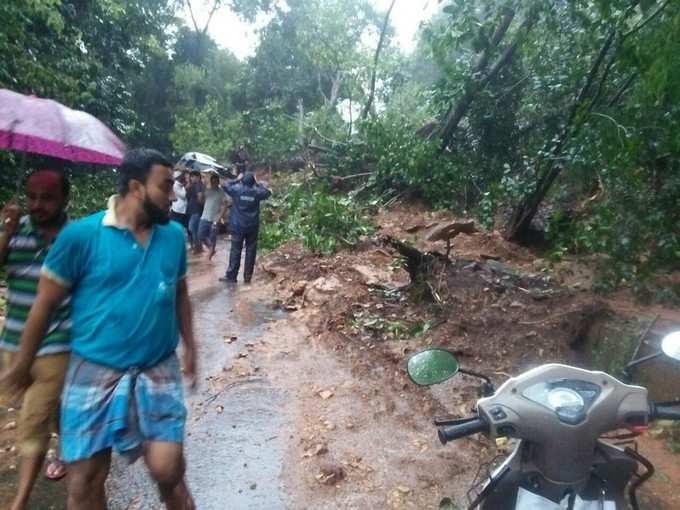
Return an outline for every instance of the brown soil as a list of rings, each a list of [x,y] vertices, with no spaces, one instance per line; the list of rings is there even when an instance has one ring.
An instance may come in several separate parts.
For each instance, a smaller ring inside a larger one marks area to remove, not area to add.
[[[528,251],[507,243],[497,231],[456,237],[451,255],[459,260],[432,268],[427,289],[407,287],[409,277],[396,260],[397,253],[380,241],[387,235],[404,240],[423,251],[445,251],[445,242],[430,243],[423,238],[434,223],[456,219],[449,214],[428,212],[409,205],[382,212],[375,218],[380,231],[355,249],[327,258],[307,253],[294,241],[264,258],[260,265],[269,276],[281,306],[293,311],[291,322],[306,325],[305,334],[282,334],[287,370],[298,375],[280,374],[278,383],[296,394],[298,433],[290,446],[288,467],[283,475],[292,508],[433,508],[447,494],[461,505],[480,462],[487,461],[507,450],[476,437],[445,446],[439,445],[430,419],[437,414],[467,415],[478,396],[478,382],[464,377],[430,390],[416,388],[406,377],[404,367],[408,354],[432,344],[456,351],[464,366],[487,373],[497,383],[532,366],[557,360],[589,366],[588,348],[595,325],[603,321],[621,319],[619,312],[646,319],[651,311],[623,299],[609,302],[584,291],[592,273],[589,267],[552,267]],[[680,479],[677,459],[658,440],[644,437],[640,449],[659,465],[659,473],[643,491],[644,501],[661,510],[678,507],[672,488]],[[651,331],[649,341],[659,338]]]
[[[281,479],[290,509],[437,508],[442,497],[451,496],[461,507],[480,464],[508,451],[508,445],[499,446],[477,436],[444,446],[438,443],[431,417],[443,414],[468,415],[478,395],[478,382],[463,375],[430,390],[414,386],[405,375],[405,361],[411,353],[428,346],[444,346],[457,352],[464,366],[489,374],[496,383],[529,367],[549,361],[565,361],[588,366],[595,332],[605,321],[641,317],[636,334],[657,314],[661,316],[641,349],[652,349],[659,335],[680,323],[675,311],[636,306],[625,295],[603,300],[586,291],[593,276],[589,265],[570,261],[555,265],[509,243],[496,231],[459,236],[454,240],[450,265],[438,258],[423,283],[412,286],[395,250],[383,241],[386,236],[404,240],[423,251],[445,252],[445,242],[430,243],[424,238],[435,223],[454,219],[451,214],[429,212],[424,207],[399,205],[376,216],[379,231],[354,249],[327,258],[311,254],[295,241],[259,259],[255,283],[234,306],[234,314],[256,302],[276,302],[291,315],[266,327],[260,341],[247,358],[233,360],[232,371],[210,378],[218,389],[253,375],[255,359],[259,376],[269,378],[290,397],[281,412],[289,416],[290,430],[281,431],[287,439],[287,452]],[[645,507],[663,510],[679,508],[674,488],[680,481],[678,457],[666,447],[668,440],[654,436],[641,438],[638,449],[657,465],[657,474],[644,490]],[[190,283],[192,294],[209,290],[224,263],[222,254],[212,264],[193,259]],[[12,490],[10,465],[16,462],[14,453],[2,451],[13,444],[12,432],[0,432],[0,508]],[[0,414],[0,428],[11,418]]]

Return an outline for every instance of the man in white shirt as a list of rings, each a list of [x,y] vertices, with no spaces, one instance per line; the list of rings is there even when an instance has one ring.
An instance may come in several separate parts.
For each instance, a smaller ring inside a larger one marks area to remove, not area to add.
[[[204,207],[199,226],[199,239],[203,246],[209,248],[208,257],[209,261],[214,256],[216,249],[217,226],[223,220],[228,208],[227,196],[223,190],[219,187],[220,181],[219,175],[215,173],[211,173],[209,179],[209,184],[204,193],[205,200]]]
[[[173,173],[174,182],[173,189],[175,197],[171,207],[171,220],[178,222],[186,229],[188,225],[188,219],[186,213],[187,206],[186,193],[186,172],[178,170]]]

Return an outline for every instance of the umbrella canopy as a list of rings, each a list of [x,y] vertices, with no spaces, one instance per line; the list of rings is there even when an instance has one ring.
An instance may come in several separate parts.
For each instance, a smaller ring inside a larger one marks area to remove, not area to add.
[[[195,152],[188,152],[182,156],[178,162],[178,165],[201,171],[217,171],[220,175],[227,176],[232,176],[231,172],[222,165],[219,164],[216,159],[206,154]]]
[[[88,113],[70,109],[55,101],[19,94],[8,90],[0,89],[0,148],[8,149],[50,156],[70,161],[110,165],[120,165],[125,152],[125,146],[104,124]]]

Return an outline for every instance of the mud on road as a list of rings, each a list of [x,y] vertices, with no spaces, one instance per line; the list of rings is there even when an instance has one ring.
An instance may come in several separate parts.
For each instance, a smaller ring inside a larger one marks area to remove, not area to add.
[[[452,251],[453,263],[435,267],[425,285],[413,285],[399,253],[383,242],[386,236],[404,240],[421,251],[444,250],[442,243],[427,243],[423,234],[433,224],[453,218],[407,208],[399,208],[378,216],[379,231],[355,248],[330,257],[314,256],[293,242],[260,259],[253,286],[228,287],[218,281],[226,255],[222,252],[210,263],[193,257],[190,264],[190,285],[200,346],[201,382],[197,391],[188,396],[187,450],[189,482],[200,510],[245,509],[432,509],[447,495],[462,509],[479,465],[507,452],[512,445],[496,445],[476,436],[444,446],[439,445],[431,417],[444,414],[468,415],[478,395],[478,382],[463,375],[431,389],[416,388],[405,375],[405,361],[412,352],[434,344],[454,349],[465,366],[486,372],[498,383],[519,371],[547,361],[591,362],[585,351],[595,349],[613,318],[621,322],[612,306],[575,285],[561,281],[532,254],[505,244],[499,234],[486,232],[457,238]],[[645,493],[646,507],[663,510],[680,507],[674,489],[680,479],[677,457],[667,451],[667,438],[646,437],[641,441],[641,452],[649,451],[659,470]],[[112,510],[156,509],[161,507],[141,463],[129,467],[117,458],[109,485]],[[0,433],[0,473],[5,491],[0,493],[0,504],[8,501],[14,474],[11,430]],[[40,508],[63,508],[63,484],[41,485]],[[680,323],[669,310],[647,339],[650,346],[664,330]],[[630,318],[645,311],[635,306],[626,317],[634,331],[645,326]],[[12,418],[8,415],[0,417],[0,428]]]

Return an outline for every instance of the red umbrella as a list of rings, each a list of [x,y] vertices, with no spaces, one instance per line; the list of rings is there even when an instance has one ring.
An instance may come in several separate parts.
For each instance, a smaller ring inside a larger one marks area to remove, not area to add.
[[[24,95],[0,88],[0,148],[8,149],[45,155],[71,161],[109,165],[119,165],[124,155],[125,145],[101,122],[90,114],[68,108],[56,101]]]

